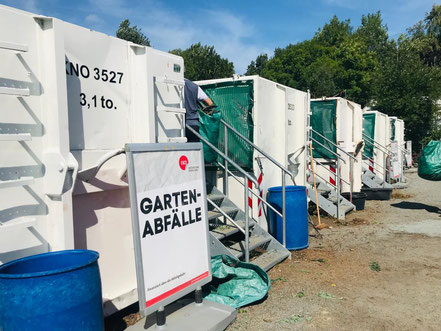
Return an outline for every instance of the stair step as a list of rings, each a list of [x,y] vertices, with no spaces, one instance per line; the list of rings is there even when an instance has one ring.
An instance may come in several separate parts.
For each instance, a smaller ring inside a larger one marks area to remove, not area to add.
[[[217,193],[211,193],[207,195],[207,198],[214,202],[218,201],[222,201],[225,197],[223,194]]]
[[[319,189],[318,187],[317,192],[318,194],[322,195],[326,195],[330,193],[332,191],[329,189]]]
[[[267,243],[271,240],[271,237],[255,236],[250,236],[249,241],[249,250],[250,252],[256,248],[261,246]],[[227,248],[233,253],[236,258],[239,258],[243,256],[245,251],[245,240],[238,242],[231,246]]]
[[[216,227],[211,228],[210,231],[218,240],[221,240],[226,238],[236,233],[240,230],[235,226],[228,220],[227,219],[227,224],[222,224]],[[237,221],[236,223],[243,229],[245,229],[245,221],[241,220],[243,221]],[[250,219],[249,222],[249,228],[252,229],[256,223],[255,222],[254,220]]]
[[[210,231],[214,237],[215,237],[219,240],[221,240],[234,234],[238,232],[240,230],[234,226],[226,225],[221,225],[219,226],[214,228],[210,230]]]
[[[208,211],[208,217],[209,221],[214,220],[217,218],[222,217],[223,217],[222,213],[216,210],[210,210],[212,211]],[[239,210],[238,208],[234,207],[225,207],[220,209],[228,215],[233,218],[233,215],[237,213]]]
[[[250,263],[254,263],[253,264],[258,266],[264,270],[267,271],[277,264],[289,257],[290,253],[285,251],[268,251],[259,256]]]

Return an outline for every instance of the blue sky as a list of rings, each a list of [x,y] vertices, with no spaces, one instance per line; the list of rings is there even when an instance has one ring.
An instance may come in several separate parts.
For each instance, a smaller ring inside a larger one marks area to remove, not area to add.
[[[436,1],[432,0],[297,0],[275,0],[271,1],[255,0],[226,0],[218,1],[197,0],[185,1],[171,0],[167,1],[151,0],[0,0],[0,3],[36,13],[54,17],[109,34],[114,35],[119,23],[126,18],[139,27],[150,39],[153,47],[166,51],[176,48],[186,48],[193,43],[199,42],[215,46],[216,51],[233,62],[237,73],[244,73],[248,64],[260,54],[265,52],[271,55],[276,47],[281,47],[311,38],[319,27],[323,26],[335,14],[341,19],[350,19],[353,26],[358,27],[362,14],[372,13],[380,10],[391,37],[397,37],[409,27],[422,19]]]

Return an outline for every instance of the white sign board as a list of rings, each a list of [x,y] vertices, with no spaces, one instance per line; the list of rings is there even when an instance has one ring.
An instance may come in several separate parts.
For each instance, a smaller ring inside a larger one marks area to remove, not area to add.
[[[406,159],[407,167],[412,167],[412,141],[407,141],[406,144]]]
[[[141,311],[148,314],[170,303],[203,285],[211,281],[211,273],[208,224],[202,143],[182,144],[130,144],[126,145],[135,252],[137,268],[138,290]]]
[[[391,152],[390,162],[391,164],[391,178],[394,179],[398,178],[401,174],[401,167],[399,155],[398,142],[394,141],[393,141],[390,148]]]

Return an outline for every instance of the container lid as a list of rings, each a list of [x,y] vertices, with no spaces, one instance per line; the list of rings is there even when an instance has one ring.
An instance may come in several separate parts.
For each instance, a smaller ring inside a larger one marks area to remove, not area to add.
[[[298,186],[290,185],[285,187],[285,191],[287,192],[302,191],[306,191],[306,186]],[[267,190],[270,192],[282,192],[283,188],[282,186],[274,186],[276,187],[271,187]]]
[[[92,263],[96,262],[99,257],[99,253],[91,250],[66,250],[62,251],[50,252],[30,256],[11,261],[0,266],[0,278],[7,278],[14,279],[40,277],[67,272],[84,267]]]

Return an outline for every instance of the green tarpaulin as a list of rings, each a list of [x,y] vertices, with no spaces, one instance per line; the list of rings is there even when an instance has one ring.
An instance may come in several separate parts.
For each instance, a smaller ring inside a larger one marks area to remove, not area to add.
[[[441,181],[441,141],[430,141],[424,148],[418,162],[418,175],[422,178],[433,181]]]
[[[232,81],[201,86],[201,87],[217,106],[224,121],[232,126],[245,137],[253,142],[253,122],[252,118],[253,100],[253,81]],[[228,156],[239,165],[247,170],[252,171],[253,167],[253,149],[234,133],[229,130],[228,137]],[[225,150],[224,144],[225,140],[224,133],[224,128],[221,124],[218,147],[221,151]],[[218,161],[223,163],[223,159],[219,158]]]
[[[216,112],[211,115],[209,115],[199,110],[199,132],[202,137],[206,139],[212,144],[217,147],[219,139],[220,122],[221,116],[220,112]],[[204,159],[206,164],[212,163],[216,162],[217,154],[214,150],[204,143],[203,144]]]
[[[374,146],[372,142],[375,138],[375,121],[376,115],[375,113],[371,113],[369,114],[364,114],[363,117],[363,134],[367,136],[367,137],[371,139],[364,139],[365,143],[364,151],[363,156],[370,158],[373,158],[374,152]]]
[[[311,101],[311,115],[310,119],[311,127],[320,134],[336,144],[336,110],[337,100],[321,100],[319,101]],[[332,152],[336,153],[336,147],[317,134],[313,132],[311,137],[320,143],[313,142],[313,154],[314,158],[318,158],[335,159],[336,157]],[[322,146],[321,145],[327,146],[326,148]]]
[[[266,272],[256,265],[239,261],[229,256],[223,256],[219,255],[211,258],[213,281],[208,285],[209,293],[204,299],[228,305],[234,308],[238,308],[262,300],[267,294],[270,287],[270,281]]]

